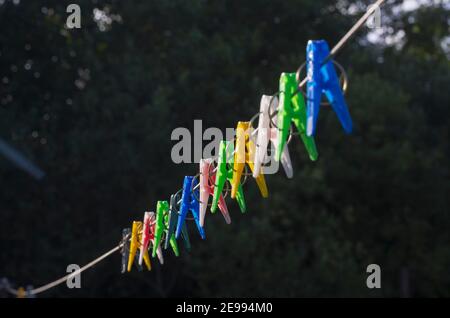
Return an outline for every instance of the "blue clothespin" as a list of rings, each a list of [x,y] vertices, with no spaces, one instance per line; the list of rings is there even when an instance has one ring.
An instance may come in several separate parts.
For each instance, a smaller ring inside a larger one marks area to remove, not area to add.
[[[351,133],[352,129],[352,122],[339,82],[332,60],[327,61],[324,63],[330,52],[328,45],[325,40],[319,40],[315,41],[309,40],[307,46],[306,52],[307,60],[307,123],[306,131],[309,137],[315,134],[318,115],[321,102],[322,93],[324,93],[329,101],[333,109],[337,115],[344,129],[347,133]]]
[[[179,238],[182,231],[182,227],[185,221],[188,211],[192,213],[194,220],[196,224],[201,237],[205,240],[205,235],[204,230],[199,221],[199,200],[198,202],[199,194],[199,190],[197,189],[193,190],[197,183],[193,176],[185,176],[183,184],[182,194],[180,208],[180,214],[178,218],[178,222],[176,232],[176,238]]]

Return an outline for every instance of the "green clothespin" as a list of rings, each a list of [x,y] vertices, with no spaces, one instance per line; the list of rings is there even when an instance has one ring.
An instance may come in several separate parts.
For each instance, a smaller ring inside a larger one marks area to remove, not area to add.
[[[214,192],[213,199],[211,207],[211,212],[214,214],[217,208],[220,195],[221,194],[226,181],[227,180],[231,183],[233,176],[233,162],[234,154],[233,156],[234,148],[233,143],[229,141],[221,141],[219,148],[219,154],[216,175]],[[246,205],[244,196],[242,186],[243,185],[239,184],[236,195],[236,199],[242,213],[246,213]],[[226,167],[229,163],[230,168]],[[227,150],[228,152],[231,155],[227,155]],[[228,160],[227,158],[232,158]]]
[[[174,232],[171,233],[169,239],[169,230],[168,232],[169,224],[170,214],[168,210],[167,213],[164,214],[164,222],[165,228],[164,228],[166,235],[166,239],[164,248],[167,249],[168,245],[170,244],[175,255],[175,256],[179,256],[179,251],[177,242],[175,236]]]
[[[170,200],[169,210],[167,214],[165,219],[166,225],[166,237],[170,237],[169,241],[166,239],[165,246],[164,248],[167,249],[170,242],[170,244],[176,256],[180,255],[176,239],[175,238],[175,233],[177,224],[178,216],[178,212],[176,207],[177,205],[177,199],[176,195],[171,195]],[[185,244],[186,249],[190,252],[191,246],[187,229],[186,223],[184,221],[181,231],[181,236]]]
[[[310,159],[314,161],[317,160],[318,155],[314,139],[315,138],[306,136],[306,108],[304,99],[302,93],[297,91],[298,87],[298,83],[296,79],[296,73],[282,73],[280,78],[279,89],[279,95],[278,118],[277,125],[279,133],[275,159],[280,161],[283,150],[288,138],[291,122],[295,122],[294,123],[308,152]]]
[[[157,201],[156,215],[154,235],[154,241],[152,253],[152,257],[156,257],[156,255],[157,249],[161,242],[163,234],[165,229],[164,220],[164,214],[168,212],[169,206],[167,201]]]

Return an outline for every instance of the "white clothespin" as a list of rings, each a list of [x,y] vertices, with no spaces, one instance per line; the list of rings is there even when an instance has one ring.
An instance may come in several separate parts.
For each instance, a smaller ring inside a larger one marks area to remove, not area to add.
[[[261,167],[266,158],[269,141],[276,147],[278,138],[278,129],[274,127],[270,128],[270,116],[269,112],[271,108],[274,112],[278,107],[278,98],[274,96],[263,95],[260,104],[260,113],[257,131],[256,146],[256,152],[254,162],[255,168],[253,174],[254,178],[258,177],[261,172]],[[287,177],[292,179],[293,175],[293,169],[287,145],[286,145],[283,150],[281,157],[281,162]],[[274,117],[272,122],[277,123],[277,116]]]

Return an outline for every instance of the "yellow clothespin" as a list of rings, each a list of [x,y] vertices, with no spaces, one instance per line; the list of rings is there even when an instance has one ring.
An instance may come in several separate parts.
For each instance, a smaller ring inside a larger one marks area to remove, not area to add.
[[[251,140],[250,135],[254,129],[251,126],[250,122],[238,122],[237,126],[236,135],[236,140],[234,162],[233,171],[234,169],[233,178],[231,183],[232,189],[231,194],[231,198],[235,198],[237,193],[243,171],[246,163],[247,163],[253,173],[254,169],[254,159],[256,148],[254,142]],[[264,176],[263,174],[259,174],[256,178],[256,181],[262,196],[266,199],[268,196],[268,191]]]
[[[127,271],[130,272],[136,255],[137,251],[140,246],[140,244],[142,237],[143,227],[143,223],[139,221],[133,221],[131,238],[130,245],[130,250],[129,254]],[[150,271],[151,269],[151,265],[150,258],[148,252],[148,250],[145,250],[143,256],[144,261],[148,270]]]
[[[23,287],[19,287],[17,290],[17,292],[16,297],[19,298],[26,298],[26,292],[24,288]]]

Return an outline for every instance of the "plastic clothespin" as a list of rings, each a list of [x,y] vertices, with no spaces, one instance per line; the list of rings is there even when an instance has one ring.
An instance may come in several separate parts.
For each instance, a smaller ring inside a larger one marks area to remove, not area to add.
[[[306,135],[306,108],[303,96],[298,90],[298,84],[295,73],[282,73],[280,77],[279,90],[279,100],[277,126],[279,131],[278,140],[276,151],[275,160],[280,161],[289,133],[291,122],[294,123],[305,146],[311,160],[316,161],[318,156],[314,138]]]
[[[254,169],[254,160],[255,152],[256,148],[254,142],[251,140],[250,135],[253,129],[251,126],[250,122],[238,122],[237,126],[236,135],[236,150],[234,158],[234,162],[233,171],[234,169],[233,178],[231,184],[232,188],[231,193],[231,198],[235,198],[239,187],[242,174],[246,163],[250,168],[253,173]],[[259,174],[256,178],[256,181],[262,196],[262,197],[267,198],[268,196],[268,191],[264,176],[263,174]]]
[[[274,96],[263,95],[260,104],[260,113],[257,131],[256,148],[253,176],[255,179],[259,176],[262,170],[261,168],[267,154],[267,150],[269,145],[269,141],[276,147],[278,143],[278,129],[274,127],[270,128],[270,115],[269,113],[270,109],[277,110],[278,104],[278,98]],[[293,175],[293,169],[289,153],[287,143],[283,149],[281,156],[281,162],[287,177],[292,179]],[[277,115],[273,120],[277,122]]]
[[[193,190],[197,184],[193,176],[185,176],[183,184],[182,194],[180,208],[180,214],[178,218],[178,222],[176,232],[176,238],[178,239],[181,233],[182,226],[185,221],[188,212],[190,211],[193,216],[195,222],[198,230],[202,239],[205,239],[205,233],[203,228],[200,224],[199,219],[199,203],[198,199],[199,193],[198,189]]]
[[[152,253],[152,257],[155,257],[158,249],[160,249],[160,245],[165,228],[164,219],[164,215],[168,213],[169,209],[169,203],[166,201],[157,201],[156,216],[154,235],[154,241]]]
[[[130,249],[129,253],[127,271],[130,272],[136,255],[137,254],[137,250],[142,240],[142,237],[143,223],[139,221],[133,221],[132,228],[130,244]],[[143,256],[146,266],[148,270],[151,270],[151,264],[149,255],[147,250],[144,250]]]
[[[200,162],[200,224],[203,228],[204,224],[204,221],[206,213],[209,197],[214,195],[214,184],[216,179],[215,175],[210,176],[213,166],[213,161],[212,157],[207,159],[201,159]],[[231,224],[231,221],[227,207],[225,201],[222,194],[220,194],[218,206],[227,224]]]
[[[153,232],[152,234],[150,230],[151,224],[151,216],[153,212],[145,212],[144,215],[144,219],[142,225],[142,232],[141,232],[139,237],[140,245],[140,251],[138,263],[140,265],[142,265],[143,261],[147,254],[148,257],[148,251],[150,242],[153,237]]]
[[[155,244],[155,233],[156,221],[156,217],[154,212],[149,212],[150,218],[150,224],[149,228],[150,236],[150,240],[153,247]],[[161,265],[164,264],[164,260],[162,252],[161,246],[158,246],[156,249],[156,255]]]
[[[351,133],[352,129],[352,121],[339,82],[332,60],[325,61],[330,53],[329,46],[325,40],[319,40],[315,41],[309,40],[307,46],[306,53],[307,59],[306,63],[307,67],[307,135],[311,136],[315,134],[317,121],[321,102],[322,94],[325,94],[346,133]]]
[[[122,230],[122,243],[123,243],[121,251],[122,258],[121,265],[121,273],[123,273],[127,272],[127,266],[129,257],[130,249],[131,228],[126,228]],[[139,255],[135,254],[135,264],[138,270],[139,271],[143,271],[143,269],[142,265],[139,265]]]
[[[17,290],[16,298],[26,298],[26,292],[24,288],[23,287],[19,287]]]
[[[125,273],[127,270],[127,266],[130,248],[130,244],[129,241],[131,234],[131,230],[130,228],[126,228],[122,230],[122,246],[121,253],[122,257],[121,268],[121,273]]]
[[[178,244],[175,237],[174,230],[169,234],[169,226],[171,214],[169,209],[164,215],[164,222],[165,228],[164,226],[165,240],[164,249],[168,249],[169,243],[175,255],[175,256],[179,256],[179,251]],[[175,225],[176,223],[176,219],[174,223]]]
[[[176,241],[175,234],[178,221],[178,212],[176,207],[178,204],[176,195],[171,195],[170,200],[169,208],[169,212],[167,220],[167,228],[166,237],[174,237],[173,241],[174,241],[176,245]],[[181,231],[181,236],[184,242],[185,246],[188,251],[191,249],[191,246],[188,233],[186,224],[183,223]],[[170,241],[166,240],[165,245],[165,249],[167,249],[170,242],[175,253],[176,253],[172,242],[171,244],[172,238]],[[178,252],[178,247],[176,249]]]
[[[27,285],[26,288],[26,298],[36,298],[36,296],[33,292],[32,294],[33,289],[34,289],[32,285]]]
[[[229,141],[221,141],[219,147],[219,154],[216,173],[215,178],[214,193],[211,208],[211,212],[214,214],[218,206],[220,196],[222,193],[225,183],[228,180],[231,184],[233,177],[233,154],[234,150],[233,143]],[[236,199],[242,213],[246,213],[246,205],[242,187],[242,186],[239,182],[238,188],[236,194]]]

